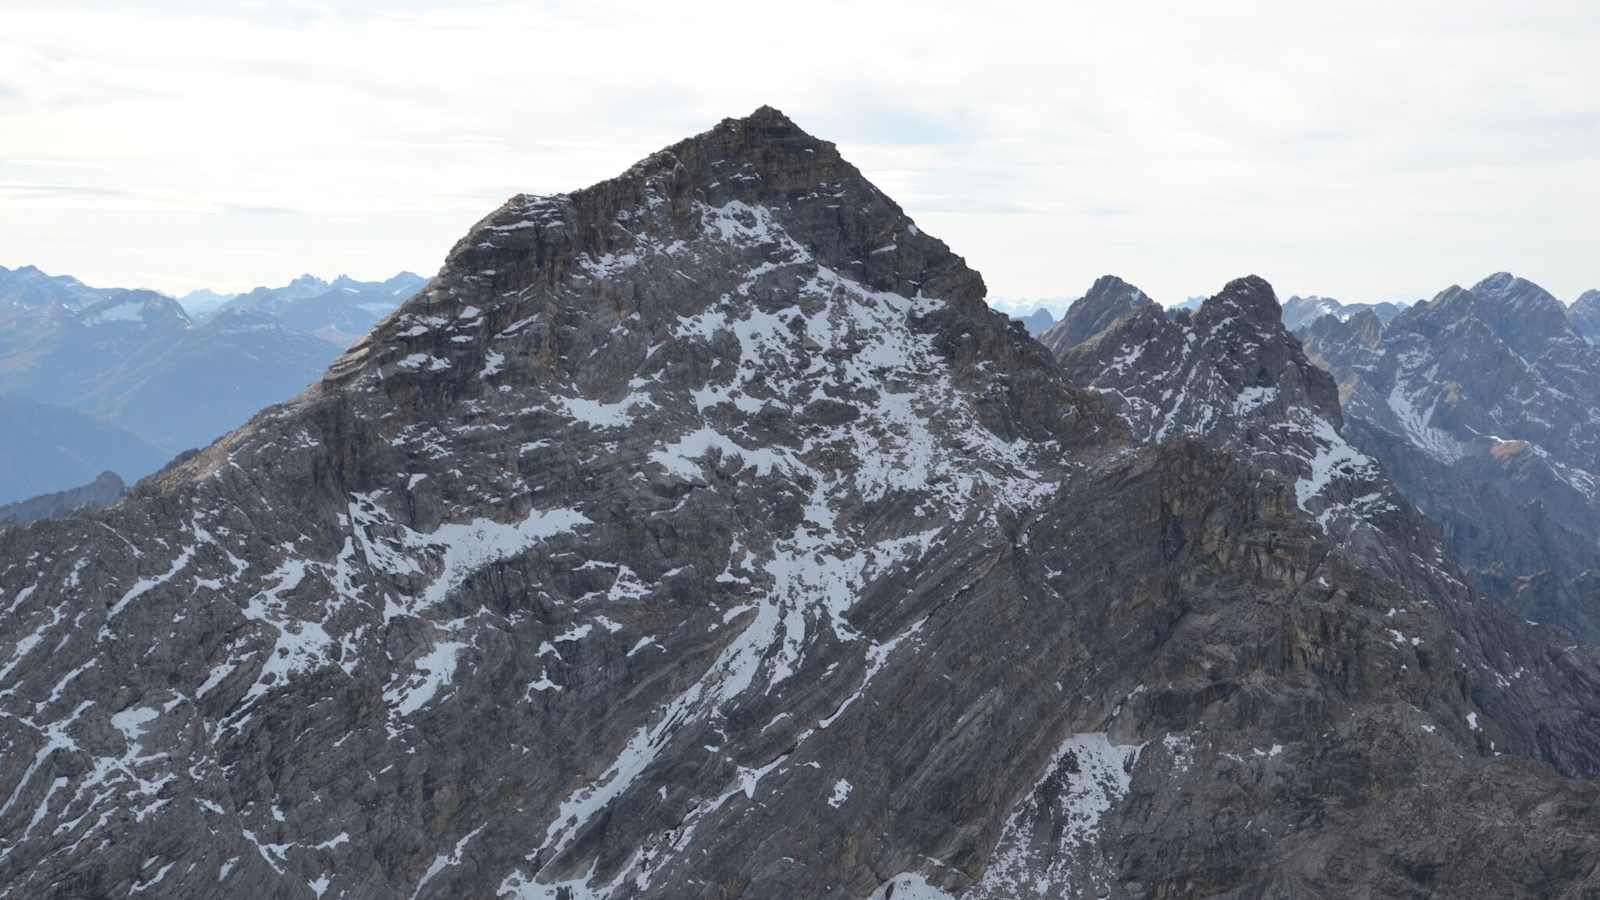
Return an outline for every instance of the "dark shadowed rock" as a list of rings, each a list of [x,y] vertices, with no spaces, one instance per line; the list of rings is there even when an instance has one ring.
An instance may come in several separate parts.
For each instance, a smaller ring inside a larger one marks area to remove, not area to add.
[[[1159,312],[1160,307],[1139,289],[1114,276],[1109,275],[1098,278],[1086,294],[1070,306],[1061,320],[1040,335],[1040,340],[1055,353],[1059,353],[1106,329],[1117,320],[1140,309],[1153,308]]]

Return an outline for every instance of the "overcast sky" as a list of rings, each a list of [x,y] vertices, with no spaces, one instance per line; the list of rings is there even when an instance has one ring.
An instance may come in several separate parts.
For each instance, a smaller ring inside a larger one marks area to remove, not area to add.
[[[1214,291],[1232,276],[1258,272],[1284,295],[1318,292],[1350,301],[1414,299],[1504,268],[1535,279],[1565,300],[1600,284],[1600,15],[1594,2],[1263,2],[890,5],[870,2],[437,3],[321,2],[100,2],[7,0],[0,30],[0,266],[35,265],[100,285],[239,290],[308,272],[379,279],[405,267],[430,275],[465,228],[514,193],[568,191],[611,176],[659,147],[768,102],[826,140],[984,274],[992,296],[1077,296],[1101,273],[1121,274],[1166,303]]]

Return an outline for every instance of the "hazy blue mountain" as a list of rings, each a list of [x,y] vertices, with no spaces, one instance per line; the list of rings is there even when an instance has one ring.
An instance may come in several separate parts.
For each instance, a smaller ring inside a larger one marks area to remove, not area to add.
[[[1600,290],[1590,290],[1581,295],[1567,310],[1569,320],[1576,331],[1590,343],[1600,342]]]
[[[165,455],[204,445],[248,420],[258,409],[291,398],[321,373],[347,342],[353,341],[423,284],[421,277],[406,272],[382,282],[358,282],[344,277],[328,282],[307,276],[279,289],[261,288],[222,304],[209,315],[192,317],[179,301],[154,291],[90,287],[69,276],[51,276],[32,267],[0,271],[0,394],[71,408],[121,427]],[[98,464],[51,480],[29,494],[79,485],[107,467],[132,480],[144,472]],[[196,311],[220,295],[194,292],[185,296]]]
[[[1362,311],[1371,310],[1381,322],[1390,322],[1410,305],[1390,302],[1345,304],[1333,298],[1315,295],[1307,296],[1295,295],[1284,302],[1282,308],[1283,325],[1291,331],[1307,326],[1323,316],[1331,315],[1345,322]]]
[[[217,292],[207,289],[196,289],[177,298],[178,302],[193,319],[200,320],[210,316],[236,297],[238,294]]]
[[[303,275],[284,286],[276,288],[260,287],[232,299],[222,308],[226,310],[250,310],[272,315],[290,328],[314,335],[342,349],[354,342],[413,295],[426,283],[426,279],[411,272],[402,272],[382,282],[363,282],[342,275],[329,282],[311,275]]]
[[[89,296],[72,284],[35,282],[33,292],[0,301],[0,393],[14,394],[49,403],[89,409],[88,396],[105,386],[108,376],[131,359],[149,358],[163,353],[194,326],[174,299],[147,290],[105,290]]]
[[[75,487],[93,481],[101,472],[110,471],[131,482],[158,469],[170,456],[125,430],[75,410],[9,396],[0,396],[0,505]]]
[[[71,276],[51,276],[28,264],[12,271],[0,265],[0,307],[16,305],[33,306],[58,303],[74,309],[105,299],[117,293],[120,289],[102,289],[89,287]]]
[[[170,453],[203,446],[242,424],[261,409],[295,396],[321,374],[338,354],[339,347],[291,328],[265,312],[225,309],[188,331],[162,354],[129,357],[88,400],[92,407],[114,421],[126,423]]]
[[[1010,314],[1011,318],[1022,322],[1030,335],[1037,337],[1041,335],[1055,323],[1056,319],[1049,309],[1042,307],[1035,308],[1033,312],[1027,314],[1015,313]]]
[[[76,487],[40,495],[10,503],[0,503],[0,528],[7,524],[24,525],[45,519],[59,518],[88,510],[101,509],[114,503],[127,494],[127,486],[120,476],[109,470],[102,473],[92,482]]]

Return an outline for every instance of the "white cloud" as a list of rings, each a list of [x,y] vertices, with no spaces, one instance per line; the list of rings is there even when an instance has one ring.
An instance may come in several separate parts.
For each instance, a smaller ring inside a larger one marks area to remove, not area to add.
[[[1419,2],[1138,4],[745,4],[250,3],[222,11],[212,2],[116,3],[9,3],[0,48],[0,264],[33,263],[105,284],[238,288],[313,271],[379,277],[405,267],[429,272],[468,225],[516,191],[566,191],[610,176],[662,145],[769,102],[842,150],[917,219],[980,268],[996,295],[1079,294],[1099,274],[1115,271],[1169,302],[1257,271],[1281,289],[1367,300],[1420,296],[1503,267],[1522,272],[1568,298],[1600,281],[1591,244],[1600,197],[1599,21],[1588,2]]]

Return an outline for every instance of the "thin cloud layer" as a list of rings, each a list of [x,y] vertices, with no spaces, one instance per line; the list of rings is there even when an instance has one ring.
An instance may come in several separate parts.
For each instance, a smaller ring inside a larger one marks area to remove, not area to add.
[[[841,149],[927,228],[967,255],[999,296],[1072,296],[1105,271],[1123,274],[1166,302],[1206,291],[1241,273],[1259,272],[1281,288],[1364,301],[1414,298],[1499,268],[1522,272],[1567,298],[1600,283],[1592,245],[1600,199],[1600,21],[1587,3],[1348,3],[1305,12],[1270,3],[1220,2],[1176,11],[1161,3],[1041,10],[1034,4],[939,5],[809,4],[803,16],[727,2],[669,6],[620,4],[248,3],[78,4],[22,2],[0,37],[0,220],[8,266],[29,263],[108,284],[237,289],[313,270],[379,277],[405,267],[429,272],[468,225],[516,191],[563,191],[609,177],[657,147],[769,102]]]

